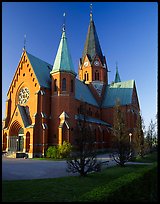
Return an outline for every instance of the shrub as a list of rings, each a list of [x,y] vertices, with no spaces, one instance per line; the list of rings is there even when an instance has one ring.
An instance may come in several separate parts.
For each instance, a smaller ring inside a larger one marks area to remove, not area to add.
[[[57,158],[57,147],[55,146],[52,146],[48,147],[48,148],[46,152],[46,157],[49,158]]]
[[[68,142],[64,141],[63,144],[58,146],[57,148],[58,152],[57,150],[58,156],[57,154],[58,158],[66,158],[68,156],[72,149],[72,145]]]
[[[54,146],[52,146],[48,147],[48,148],[46,152],[46,157],[48,158],[52,158],[59,159],[66,158],[69,154],[71,152],[72,148],[71,144],[68,142],[64,141],[62,145]]]
[[[125,175],[119,178],[114,180],[103,186],[100,186],[95,188],[89,192],[87,192],[79,197],[78,201],[99,202],[110,201],[114,202],[127,201],[157,201],[157,182],[156,173],[157,167],[158,166],[154,165],[152,167],[145,169],[145,168],[138,172],[133,172]],[[125,199],[124,197],[125,194]]]

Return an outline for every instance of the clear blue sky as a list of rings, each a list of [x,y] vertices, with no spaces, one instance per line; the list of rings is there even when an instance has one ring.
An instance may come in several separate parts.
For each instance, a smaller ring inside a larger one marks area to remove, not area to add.
[[[158,5],[154,2],[111,2],[93,2],[93,17],[101,46],[103,54],[106,58],[109,69],[109,83],[114,80],[116,68],[116,62],[118,62],[119,73],[122,81],[134,79],[136,84],[140,105],[143,119],[147,128],[152,118],[154,121],[157,113],[157,77],[158,67],[157,63],[158,59],[157,53],[158,47]],[[66,12],[66,33],[68,40],[69,47],[75,70],[77,73],[79,59],[82,55],[83,50],[89,24],[90,2],[39,2],[3,2],[2,5],[2,118],[5,118],[5,102],[7,98],[7,93],[20,59],[24,42],[24,33],[27,37],[26,42],[26,48],[28,52],[53,65],[60,39],[63,21],[63,13]]]

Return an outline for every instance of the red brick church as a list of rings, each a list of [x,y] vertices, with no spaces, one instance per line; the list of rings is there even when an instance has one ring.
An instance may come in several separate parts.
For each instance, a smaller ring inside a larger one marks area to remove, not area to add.
[[[140,111],[137,93],[136,89],[135,80],[121,81],[117,67],[114,81],[110,85],[108,82],[108,69],[106,59],[102,51],[91,12],[90,14],[90,20],[86,40],[84,47],[83,53],[79,61],[78,76],[74,69],[71,56],[68,48],[68,44],[64,24],[58,50],[53,65],[50,64],[29,53],[24,49],[11,83],[7,94],[6,111],[2,133],[2,150],[8,152],[22,152],[28,154],[28,157],[31,158],[44,155],[47,148],[52,145],[62,144],[64,140],[73,143],[74,139],[74,130],[78,118],[82,119],[81,110],[82,104],[85,104],[86,114],[86,120],[94,135],[96,144],[98,149],[110,148],[110,140],[113,121],[113,110],[117,98],[120,101],[121,107],[126,116],[129,131],[133,133],[136,122],[137,115]]]

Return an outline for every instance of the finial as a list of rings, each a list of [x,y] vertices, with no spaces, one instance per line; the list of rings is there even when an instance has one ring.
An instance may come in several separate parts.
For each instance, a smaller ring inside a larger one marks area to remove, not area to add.
[[[116,71],[118,71],[118,62],[116,60]]]
[[[26,48],[26,33],[24,36],[24,45],[23,50],[26,50],[25,46]]]
[[[90,21],[92,21],[92,4],[90,4]]]
[[[63,15],[64,19],[63,20],[63,26],[62,31],[65,32],[65,19],[66,13],[64,11]]]

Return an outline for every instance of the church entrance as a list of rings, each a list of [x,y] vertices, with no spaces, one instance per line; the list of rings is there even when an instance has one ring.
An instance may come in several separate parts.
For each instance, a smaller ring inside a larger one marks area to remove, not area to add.
[[[8,140],[9,140],[8,143],[8,150],[12,152],[23,152],[24,144],[24,130],[16,120],[12,125],[10,129]]]
[[[17,141],[17,150],[18,152],[22,152],[23,151],[24,143],[24,136],[23,138],[24,134],[24,130],[22,127],[19,131]]]

